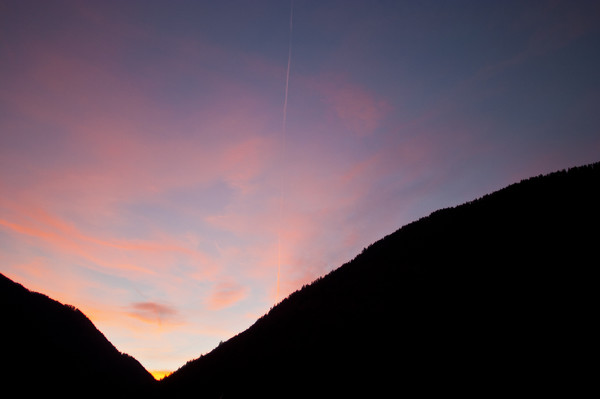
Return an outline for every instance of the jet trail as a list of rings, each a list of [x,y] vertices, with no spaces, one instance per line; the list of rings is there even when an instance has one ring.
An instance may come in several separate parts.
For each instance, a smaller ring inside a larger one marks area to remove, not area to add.
[[[285,89],[283,111],[283,116],[282,131],[285,135],[286,130],[287,108],[288,95],[289,83],[290,72],[292,49],[292,43],[293,21],[293,0],[292,0],[290,9],[289,32],[288,60],[287,64]]]
[[[283,108],[282,129],[282,142],[281,159],[284,160],[285,144],[287,121],[287,114],[288,96],[290,73],[292,50],[293,17],[293,0],[291,0],[290,8],[289,29],[289,36],[288,55],[285,87]],[[279,301],[280,295],[280,285],[281,263],[281,234],[283,215],[283,177],[281,177],[279,207],[279,219],[278,242],[278,264],[276,290],[276,301]]]

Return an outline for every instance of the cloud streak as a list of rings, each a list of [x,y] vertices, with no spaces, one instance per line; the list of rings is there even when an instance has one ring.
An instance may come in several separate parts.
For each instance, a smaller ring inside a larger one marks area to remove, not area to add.
[[[166,305],[154,302],[137,302],[130,304],[128,314],[131,316],[148,323],[153,323],[160,326],[166,323],[171,324],[178,321],[179,315],[175,309]]]
[[[217,284],[213,289],[206,301],[207,307],[210,310],[214,311],[229,307],[242,300],[248,295],[248,288],[233,282],[224,281]]]

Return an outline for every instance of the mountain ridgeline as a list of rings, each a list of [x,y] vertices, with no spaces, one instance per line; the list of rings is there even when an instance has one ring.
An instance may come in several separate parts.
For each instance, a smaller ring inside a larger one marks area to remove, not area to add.
[[[184,366],[160,383],[157,391],[171,397],[235,398],[258,397],[371,397],[437,393],[482,394],[544,391],[574,393],[592,373],[583,361],[591,353],[594,307],[591,300],[597,281],[600,215],[600,163],[527,179],[458,207],[440,210],[406,226],[368,247],[355,259],[289,296],[245,331]]]
[[[433,393],[470,395],[562,393],[572,395],[592,380],[592,345],[596,339],[594,294],[597,283],[600,213],[600,162],[528,179],[457,207],[440,210],[407,225],[368,247],[351,261],[290,295],[247,329],[201,357],[191,361],[160,382],[151,383],[149,374],[132,358],[117,351],[80,311],[29,291],[5,278],[0,278],[1,297],[4,308],[2,385],[25,394],[33,387],[43,387],[45,393],[63,393],[75,380],[82,397],[87,393],[110,392],[110,396],[182,398],[300,398],[402,396],[429,396]]]
[[[154,379],[137,360],[130,356],[119,352],[81,311],[72,306],[60,303],[40,293],[29,291],[21,285],[0,274],[0,298],[2,306],[2,326],[0,335],[2,344],[2,371],[0,379],[4,393],[20,397],[54,396],[63,397],[102,397],[111,396],[124,397],[152,384]]]

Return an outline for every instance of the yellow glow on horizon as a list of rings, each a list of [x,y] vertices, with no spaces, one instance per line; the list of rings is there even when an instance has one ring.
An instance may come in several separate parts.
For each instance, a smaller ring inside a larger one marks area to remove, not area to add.
[[[164,370],[149,370],[150,373],[157,381],[162,379],[166,377],[172,373],[172,371]]]

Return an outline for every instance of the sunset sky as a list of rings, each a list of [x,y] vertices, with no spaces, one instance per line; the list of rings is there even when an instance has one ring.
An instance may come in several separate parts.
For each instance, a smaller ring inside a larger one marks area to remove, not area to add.
[[[458,1],[294,0],[287,103],[285,94],[290,38],[290,0],[157,1],[153,0],[51,1],[10,0],[0,2],[0,272],[30,289],[80,308],[119,350],[132,355],[149,370],[174,370],[250,326],[282,298],[346,262],[376,240],[437,209],[461,204],[527,177],[600,160],[600,1]]]

